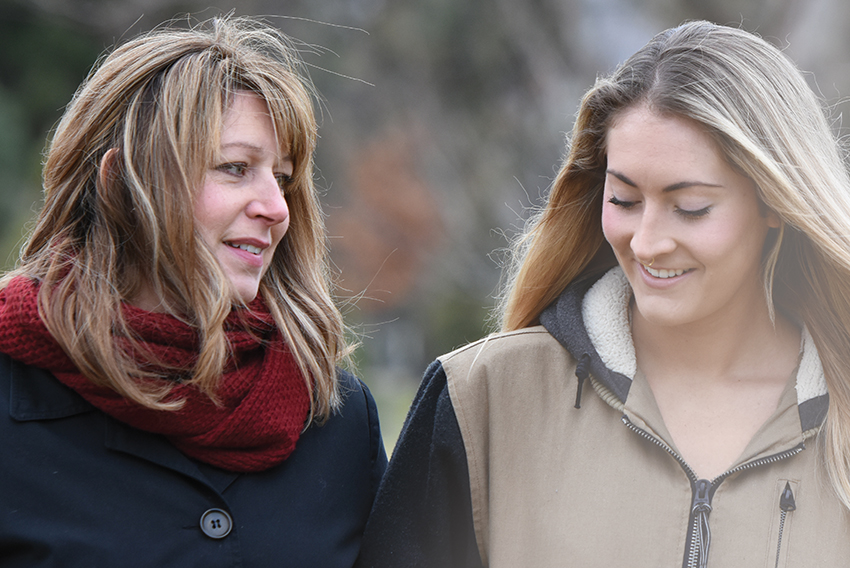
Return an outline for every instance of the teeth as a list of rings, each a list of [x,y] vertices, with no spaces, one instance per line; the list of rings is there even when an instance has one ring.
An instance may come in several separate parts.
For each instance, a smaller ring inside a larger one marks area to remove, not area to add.
[[[664,279],[679,276],[686,272],[686,269],[670,270],[665,269],[657,270],[647,266],[645,264],[644,267],[649,274],[654,277]]]
[[[239,244],[239,245],[229,242],[225,243],[232,247],[240,249],[256,255],[259,255],[263,250],[258,247],[254,246],[245,244]]]

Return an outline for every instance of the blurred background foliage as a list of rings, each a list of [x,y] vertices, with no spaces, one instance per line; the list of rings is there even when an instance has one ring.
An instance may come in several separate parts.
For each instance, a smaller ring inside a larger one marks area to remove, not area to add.
[[[322,99],[317,179],[327,211],[332,258],[339,272],[341,301],[349,323],[360,333],[359,372],[378,398],[387,444],[391,449],[424,367],[438,355],[491,332],[488,316],[498,294],[502,251],[544,197],[566,148],[564,142],[582,93],[656,33],[687,19],[707,19],[752,30],[784,49],[809,75],[812,85],[832,109],[836,131],[842,136],[841,112],[850,89],[850,4],[840,0],[321,0],[238,0],[212,5],[205,0],[0,0],[0,260],[6,268],[13,266],[24,234],[40,201],[40,165],[49,131],[94,62],[116,43],[171,18],[205,19],[233,9],[239,15],[263,16],[299,41]]]

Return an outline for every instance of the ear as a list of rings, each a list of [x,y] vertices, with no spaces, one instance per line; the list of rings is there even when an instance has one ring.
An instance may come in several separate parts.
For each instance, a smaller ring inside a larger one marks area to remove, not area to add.
[[[781,227],[783,223],[780,217],[772,210],[768,209],[766,215],[767,225],[769,228],[773,228],[777,229]]]

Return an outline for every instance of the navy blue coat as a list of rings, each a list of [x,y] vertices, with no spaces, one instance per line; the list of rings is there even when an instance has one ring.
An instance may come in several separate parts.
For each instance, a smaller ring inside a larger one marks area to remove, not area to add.
[[[322,426],[311,426],[300,438],[293,454],[281,465],[260,473],[242,474],[227,472],[189,459],[164,438],[132,428],[98,411],[44,370],[23,365],[0,353],[0,555],[0,566],[161,567],[351,567],[359,551],[361,535],[387,460],[381,439],[376,407],[369,390],[350,374],[343,373],[341,379],[346,396],[344,407]],[[201,528],[201,519],[210,509],[219,509],[206,517],[206,531]],[[230,524],[230,533],[222,538],[211,538],[225,532]]]

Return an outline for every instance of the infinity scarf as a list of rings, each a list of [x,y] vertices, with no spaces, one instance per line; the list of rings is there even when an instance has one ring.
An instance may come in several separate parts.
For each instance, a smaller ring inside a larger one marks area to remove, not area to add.
[[[37,304],[38,284],[27,277],[16,277],[0,294],[0,351],[26,364],[45,369],[101,411],[132,427],[165,436],[180,450],[191,458],[234,472],[262,471],[283,462],[293,451],[308,414],[311,400],[301,373],[262,300],[257,299],[241,314],[235,310],[228,317],[224,325],[232,354],[216,392],[221,406],[216,405],[194,386],[175,382],[166,400],[185,400],[184,405],[177,411],[152,410],[124,398],[111,388],[95,385],[81,373],[51,335],[38,314]],[[148,312],[123,303],[123,313],[141,345],[167,368],[193,368],[199,349],[198,334],[193,328],[169,315]]]

